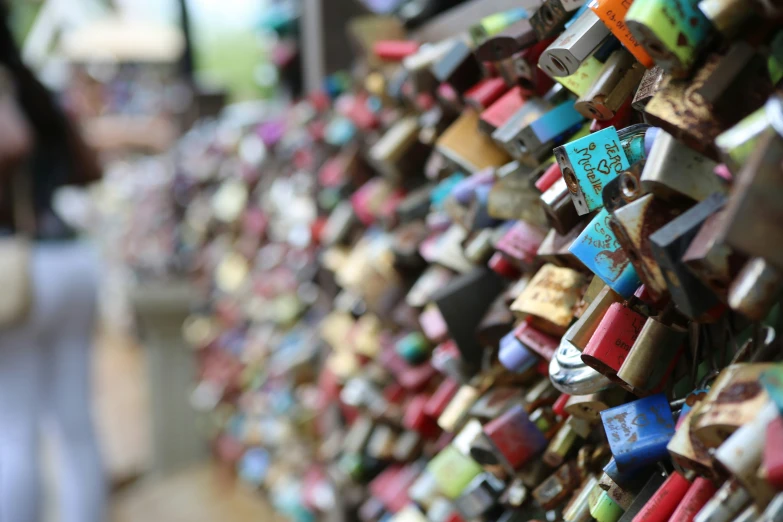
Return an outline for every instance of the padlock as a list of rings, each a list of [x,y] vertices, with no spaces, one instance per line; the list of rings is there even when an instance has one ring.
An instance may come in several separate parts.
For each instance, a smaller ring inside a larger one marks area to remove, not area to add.
[[[567,76],[555,77],[554,80],[566,89],[579,97],[586,95],[600,74],[604,64],[593,54],[586,59],[573,75]]]
[[[767,481],[778,490],[783,490],[783,453],[780,448],[783,447],[783,417],[777,416],[768,425],[766,429],[766,434],[763,461]]]
[[[511,119],[528,101],[522,92],[521,87],[514,87],[506,91],[495,101],[487,108],[481,112],[478,125],[480,130],[486,134],[491,135],[498,129]],[[536,101],[528,110],[535,108]],[[540,109],[543,114],[544,109]]]
[[[762,509],[768,504],[775,494],[774,490],[767,481],[760,477],[758,471],[762,462],[764,449],[763,445],[759,443],[764,435],[768,424],[779,415],[774,403],[769,402],[760,409],[752,420],[739,428],[722,444],[718,447],[713,456],[716,462],[738,480],[752,497],[757,506]]]
[[[536,455],[543,451],[547,444],[547,440],[544,435],[530,419],[523,406],[517,405],[511,407],[498,417],[490,421],[484,426],[483,431],[505,459],[511,468],[517,469],[523,466]]]
[[[501,220],[523,220],[533,225],[543,229],[547,227],[547,219],[543,209],[539,202],[539,195],[534,186],[534,171],[526,167],[521,166],[518,162],[511,162],[497,170],[497,180],[492,186],[487,198],[487,211],[490,217]]]
[[[447,285],[436,292],[431,299],[436,304],[448,326],[451,337],[458,346],[464,362],[469,367],[476,368],[480,365],[483,349],[476,339],[474,333],[483,315],[503,289],[503,282],[494,272],[481,268],[477,268],[470,272],[452,279]],[[470,311],[466,307],[466,303],[470,303]]]
[[[714,194],[662,227],[650,236],[650,244],[653,256],[661,271],[672,299],[682,313],[693,319],[697,319],[719,303],[713,292],[697,279],[681,260],[700,229],[708,218],[723,207],[726,198],[721,194]]]
[[[584,480],[577,494],[574,495],[569,503],[565,508],[563,512],[563,522],[589,522],[593,520],[590,512],[589,499],[598,489],[598,479],[591,475]]]
[[[516,221],[500,238],[495,244],[496,250],[501,253],[514,262],[515,265],[521,268],[527,268],[531,267],[535,259],[536,252],[544,238],[544,232],[539,228],[524,221]]]
[[[633,522],[665,522],[669,520],[687,493],[691,485],[691,481],[678,472],[675,471],[666,478],[654,492],[643,506],[634,514]],[[653,478],[657,478],[661,474],[655,474]]]
[[[603,206],[603,202],[601,196],[604,185],[630,166],[615,128],[611,127],[554,149],[554,153],[570,191],[572,199],[579,215],[584,215]]]
[[[512,333],[517,340],[522,344],[524,348],[534,353],[546,361],[551,361],[560,341],[555,337],[546,334],[537,330],[525,320],[515,328]],[[502,348],[499,356],[502,357]]]
[[[632,108],[638,111],[642,112],[653,97],[664,85],[664,81],[668,81],[668,77],[660,66],[656,65],[646,71],[634,96],[632,103]]]
[[[783,272],[762,258],[752,258],[745,265],[732,283],[728,295],[728,304],[734,310],[755,321],[761,321],[766,317],[771,308],[777,301],[783,288]]]
[[[730,38],[736,35],[740,29],[746,27],[751,20],[756,17],[757,13],[755,8],[751,7],[739,0],[700,0],[698,7],[710,22],[712,27],[726,37]]]
[[[614,303],[609,308],[597,328],[595,333],[582,353],[582,360],[589,365],[604,375],[615,378],[641,331],[645,318],[627,306],[619,303]]]
[[[529,387],[525,395],[523,402],[527,411],[531,412],[541,405],[553,404],[559,394],[558,390],[553,386],[550,380],[546,378],[542,378],[535,384]]]
[[[536,409],[530,413],[530,419],[538,428],[541,431],[547,436],[552,436],[560,424],[560,420],[551,407],[547,406],[543,406]]]
[[[729,479],[724,483],[706,504],[705,504],[694,518],[694,522],[730,522],[741,512],[750,501],[751,497],[748,493],[736,479]]]
[[[570,252],[569,248],[581,233],[586,223],[580,223],[575,226],[565,235],[561,235],[553,228],[548,232],[537,253],[537,256],[541,262],[577,269],[582,269],[583,263]],[[577,216],[571,202],[566,189],[564,195],[564,203],[572,208],[573,216]]]
[[[374,167],[391,180],[398,181],[417,172],[422,172],[428,153],[430,149],[417,140],[420,129],[417,119],[411,116],[397,121],[371,148],[367,154]]]
[[[577,133],[583,125],[584,118],[575,110],[573,101],[565,101],[547,112],[520,130],[510,145],[519,154],[518,159],[524,163],[530,164],[530,162],[536,163],[551,153],[552,148],[560,144],[571,135]]]
[[[468,414],[471,418],[478,420],[482,422],[487,422],[501,414],[509,405],[518,403],[522,400],[523,394],[517,387],[509,387],[496,385],[483,394],[471,407]]]
[[[716,492],[715,486],[709,479],[702,477],[697,477],[693,482],[677,508],[673,514],[670,520],[693,522],[694,518],[698,513]]]
[[[771,197],[780,187],[776,176],[779,172],[779,165],[783,159],[783,137],[775,131],[767,131],[759,141],[740,174],[727,204],[725,239],[727,244],[749,255],[762,257],[778,268],[783,268],[783,257],[769,246],[779,239],[780,233],[775,226],[777,211],[776,202]],[[754,216],[766,215],[766,219],[755,219]],[[753,225],[749,223],[748,219],[753,219]]]
[[[588,119],[607,120],[611,119],[623,105],[635,92],[645,72],[644,68],[626,49],[617,49],[606,61],[599,75],[593,83],[589,91],[578,99],[575,105],[576,110]]]
[[[474,387],[467,385],[462,385],[459,389],[438,418],[438,424],[440,428],[447,432],[453,432],[457,431],[464,421],[470,408],[480,396],[480,392]]]
[[[464,254],[466,259],[472,263],[477,265],[487,263],[495,252],[493,246],[498,234],[498,230],[491,228],[483,228],[471,237],[464,247]],[[505,274],[497,272],[501,275]]]
[[[399,78],[398,82],[392,81],[390,87],[390,96],[394,98],[402,98],[402,92],[406,84],[410,86],[415,93],[433,93],[439,84],[431,69],[432,65],[450,51],[452,46],[452,40],[443,40],[436,43],[421,46],[417,53],[405,57],[402,63],[406,75]],[[396,91],[400,91],[400,95],[396,95]]]
[[[594,423],[600,421],[600,413],[605,410],[615,407],[622,403],[625,396],[625,391],[621,388],[616,386],[591,394],[570,396],[565,406],[565,410],[569,415]]]
[[[523,101],[512,114],[505,110],[495,116],[494,106],[490,108],[490,116],[494,118],[481,118],[487,121],[483,128],[484,131],[491,129],[491,124],[495,123],[495,128],[491,135],[492,139],[516,159],[520,160],[524,154],[518,142],[519,137],[523,131],[536,121],[552,110],[552,104],[541,98],[531,98]],[[514,92],[521,97],[521,88],[515,88]],[[506,100],[502,99],[494,105]],[[510,98],[509,105],[514,99]],[[502,121],[499,116],[505,117]]]
[[[466,520],[478,518],[488,514],[496,505],[497,501],[505,487],[505,483],[490,473],[484,472],[474,478],[454,501],[454,505]]]
[[[468,456],[460,452],[451,445],[449,445],[432,458],[427,465],[427,471],[432,475],[440,490],[447,498],[454,499],[458,498],[471,481],[483,471],[480,465]]]
[[[532,492],[532,496],[540,506],[546,510],[554,509],[568,499],[581,483],[580,471],[576,462],[572,460],[564,464],[555,472],[546,479]]]
[[[651,194],[647,194],[615,211],[610,222],[611,226],[622,248],[626,251],[637,274],[654,300],[659,301],[666,295],[667,289],[666,282],[660,267],[655,261],[651,249],[650,235],[665,225],[683,212],[687,206],[687,202],[665,202]]]
[[[619,468],[628,470],[641,468],[665,458],[668,454],[666,447],[674,432],[674,422],[669,404],[664,395],[659,394],[643,398],[602,412],[601,417],[611,450]]]
[[[466,109],[461,115],[437,140],[435,149],[450,162],[466,172],[473,173],[489,167],[498,167],[510,161],[508,155],[478,129],[479,116],[474,110]]]
[[[658,0],[638,0],[631,5],[625,17],[625,24],[638,43],[642,46],[658,65],[676,76],[686,76],[710,34],[710,23],[697,6],[697,2],[688,0],[678,0],[674,3]]]
[[[720,55],[711,54],[690,79],[674,79],[668,74],[662,79],[657,91],[653,94],[644,108],[647,122],[664,130],[693,149],[712,158],[717,156],[713,140],[733,122],[722,120],[712,113],[698,91],[703,84],[710,78],[720,61]]]
[[[612,514],[613,520],[617,521],[620,517],[630,506],[635,496],[635,492],[626,490],[614,483],[612,483],[606,491],[610,499],[621,509],[620,514]]]
[[[475,52],[478,59],[485,62],[493,62],[505,59],[533,45],[539,40],[529,19],[523,18],[506,27],[483,42],[476,48]]]
[[[355,230],[359,223],[353,209],[353,205],[348,201],[341,201],[331,212],[322,233],[321,240],[324,245],[331,246],[346,242],[349,238],[350,233]]]
[[[745,260],[723,241],[723,232],[727,218],[726,209],[722,209],[707,218],[691,242],[682,259],[687,268],[703,283],[707,286],[722,300],[727,300],[729,287]]]
[[[555,40],[542,54],[539,61],[539,66],[551,76],[556,77],[568,76],[575,73],[582,64],[604,41],[610,34],[608,29],[595,13],[589,9],[581,12],[571,25],[561,34]]]
[[[578,300],[584,280],[583,276],[571,269],[557,267],[553,265],[544,265],[536,274],[523,292],[510,307],[514,313],[528,314],[533,317],[534,325],[543,332],[555,335],[560,335],[564,333],[573,316],[573,309]]]
[[[609,495],[607,491],[601,491],[590,508],[590,515],[599,522],[617,522],[623,514],[623,510]]]
[[[558,430],[549,442],[543,454],[542,459],[547,465],[554,468],[562,465],[580,437],[577,432],[578,424],[575,426],[574,422],[568,422],[569,418]]]
[[[620,245],[610,224],[612,218],[606,209],[601,209],[585,229],[569,248],[570,252],[620,296],[627,298],[638,288],[641,283],[636,271],[624,249]]]
[[[649,68],[653,66],[653,60],[636,40],[624,22],[625,16],[629,8],[631,3],[620,0],[597,0],[589,2],[589,7],[603,22],[612,33],[633,55],[640,64],[645,68]]]
[[[609,287],[594,278],[583,296],[582,301],[586,307],[580,314],[578,320],[569,327],[568,331],[562,338],[580,351],[584,351],[597,330],[600,323],[607,312],[614,303],[622,302],[622,298]]]
[[[664,199],[674,199],[684,196],[696,201],[701,201],[716,193],[726,194],[728,188],[721,178],[714,173],[716,163],[682,144],[666,132],[661,131],[656,134],[652,148],[648,156],[641,178],[641,184],[644,191]]]
[[[619,522],[633,522],[636,516],[643,511],[646,505],[655,495],[665,481],[667,477],[658,470],[649,475],[644,482],[641,488],[631,504],[619,520]],[[662,520],[668,520],[668,518],[662,518]]]
[[[538,39],[541,40],[558,35],[563,29],[565,25],[573,16],[576,10],[584,3],[583,0],[545,0],[531,17],[530,20]]]
[[[465,104],[477,112],[482,113],[488,109],[505,94],[509,91],[502,78],[493,77],[481,80],[467,91],[464,96]]]
[[[675,324],[668,325],[661,321],[661,318],[649,317],[644,324],[624,362],[617,373],[619,384],[637,396],[643,396],[660,392],[668,381],[684,349],[684,343],[687,333],[685,329]]]
[[[532,368],[539,363],[539,357],[515,336],[515,330],[512,330],[501,340],[499,348],[498,358],[502,365],[510,371],[517,373],[524,373]]]
[[[758,380],[761,374],[772,366],[768,364],[754,363],[755,364],[740,363],[731,365],[724,369],[713,384],[699,409],[695,412],[691,425],[692,434],[708,448],[717,448],[740,427],[752,421],[763,404],[770,399]]]
[[[460,94],[462,94],[469,90],[483,75],[481,64],[476,58],[471,49],[467,44],[459,40],[454,40],[448,51],[434,62],[431,67],[433,74],[439,83],[446,83]]]
[[[581,353],[571,342],[566,339],[569,335],[569,331],[567,331],[550,363],[549,369],[550,379],[554,387],[561,392],[573,395],[588,395],[610,387],[611,381],[607,378],[585,364],[581,358]]]
[[[561,177],[548,189],[540,197],[541,206],[543,209],[549,224],[558,234],[565,235],[575,228],[580,219],[573,204],[569,190],[566,181]]]

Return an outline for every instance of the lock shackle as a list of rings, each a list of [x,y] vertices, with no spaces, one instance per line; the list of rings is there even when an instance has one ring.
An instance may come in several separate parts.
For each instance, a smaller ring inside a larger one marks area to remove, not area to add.
[[[609,387],[612,383],[609,379],[591,367],[584,363],[581,357],[581,353],[568,339],[574,324],[563,337],[550,363],[549,369],[550,379],[554,387],[560,391],[572,395],[585,395],[598,392]]]

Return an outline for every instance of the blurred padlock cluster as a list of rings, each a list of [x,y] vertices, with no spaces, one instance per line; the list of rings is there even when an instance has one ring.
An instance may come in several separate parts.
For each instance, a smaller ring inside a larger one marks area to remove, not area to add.
[[[328,77],[323,91],[273,114],[240,108],[190,131],[171,154],[178,251],[205,300],[182,329],[202,362],[191,402],[209,415],[214,451],[247,484],[267,493],[277,509],[291,519],[377,522],[783,521],[783,369],[781,297],[783,273],[783,98],[776,88],[783,77],[783,8],[767,0],[547,0],[528,9],[491,13],[440,41],[422,41],[406,34],[401,23],[385,16],[352,21],[356,65],[352,71]]]

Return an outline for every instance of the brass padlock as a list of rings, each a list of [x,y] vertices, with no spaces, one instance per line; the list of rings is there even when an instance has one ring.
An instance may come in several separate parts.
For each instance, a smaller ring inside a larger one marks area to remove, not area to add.
[[[695,414],[691,423],[691,432],[708,448],[717,448],[741,426],[753,420],[761,408],[769,399],[767,393],[758,381],[761,374],[773,365],[756,363],[757,364],[738,363],[730,366],[723,370],[711,387],[701,406]]]
[[[646,70],[628,51],[623,48],[614,51],[607,60],[599,75],[593,83],[588,92],[579,98],[575,105],[576,110],[588,119],[607,120],[611,119],[630,96],[634,94]]]
[[[613,386],[604,390],[594,393],[586,395],[574,395],[569,398],[564,410],[572,416],[579,418],[591,423],[596,423],[600,421],[600,413],[605,410],[622,404],[626,396],[626,391],[618,386]]]
[[[584,276],[573,270],[552,265],[544,265],[536,274],[523,292],[511,306],[511,310],[515,313],[532,316],[536,327],[545,332],[555,335],[562,335],[570,323],[573,316],[573,309],[579,299],[584,281]]]
[[[458,119],[440,136],[435,145],[436,150],[457,167],[469,173],[474,173],[489,167],[499,167],[507,163],[510,159],[506,153],[501,149],[488,137],[479,131],[478,127],[479,115],[471,109],[466,109]]]
[[[761,321],[765,319],[773,305],[777,302],[783,288],[783,272],[762,258],[753,258],[747,262],[731,285],[728,295],[728,304],[734,310],[755,321]]]
[[[684,348],[684,341],[688,332],[683,328],[675,324],[667,325],[660,318],[650,317],[645,322],[636,340],[622,365],[617,373],[619,384],[637,396],[644,396],[660,392],[668,381]]]

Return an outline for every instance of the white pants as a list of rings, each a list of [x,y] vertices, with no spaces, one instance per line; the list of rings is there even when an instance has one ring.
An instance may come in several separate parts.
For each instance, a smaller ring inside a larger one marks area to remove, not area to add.
[[[96,437],[92,426],[90,385],[91,381],[90,355],[93,330],[99,264],[95,252],[85,244],[74,242],[36,244],[31,267],[35,291],[33,309],[25,325],[0,332],[0,522],[39,522],[43,512],[40,490],[39,429],[43,420],[54,434],[60,462],[58,478],[60,503],[60,522],[101,522],[105,520],[106,490]]]

